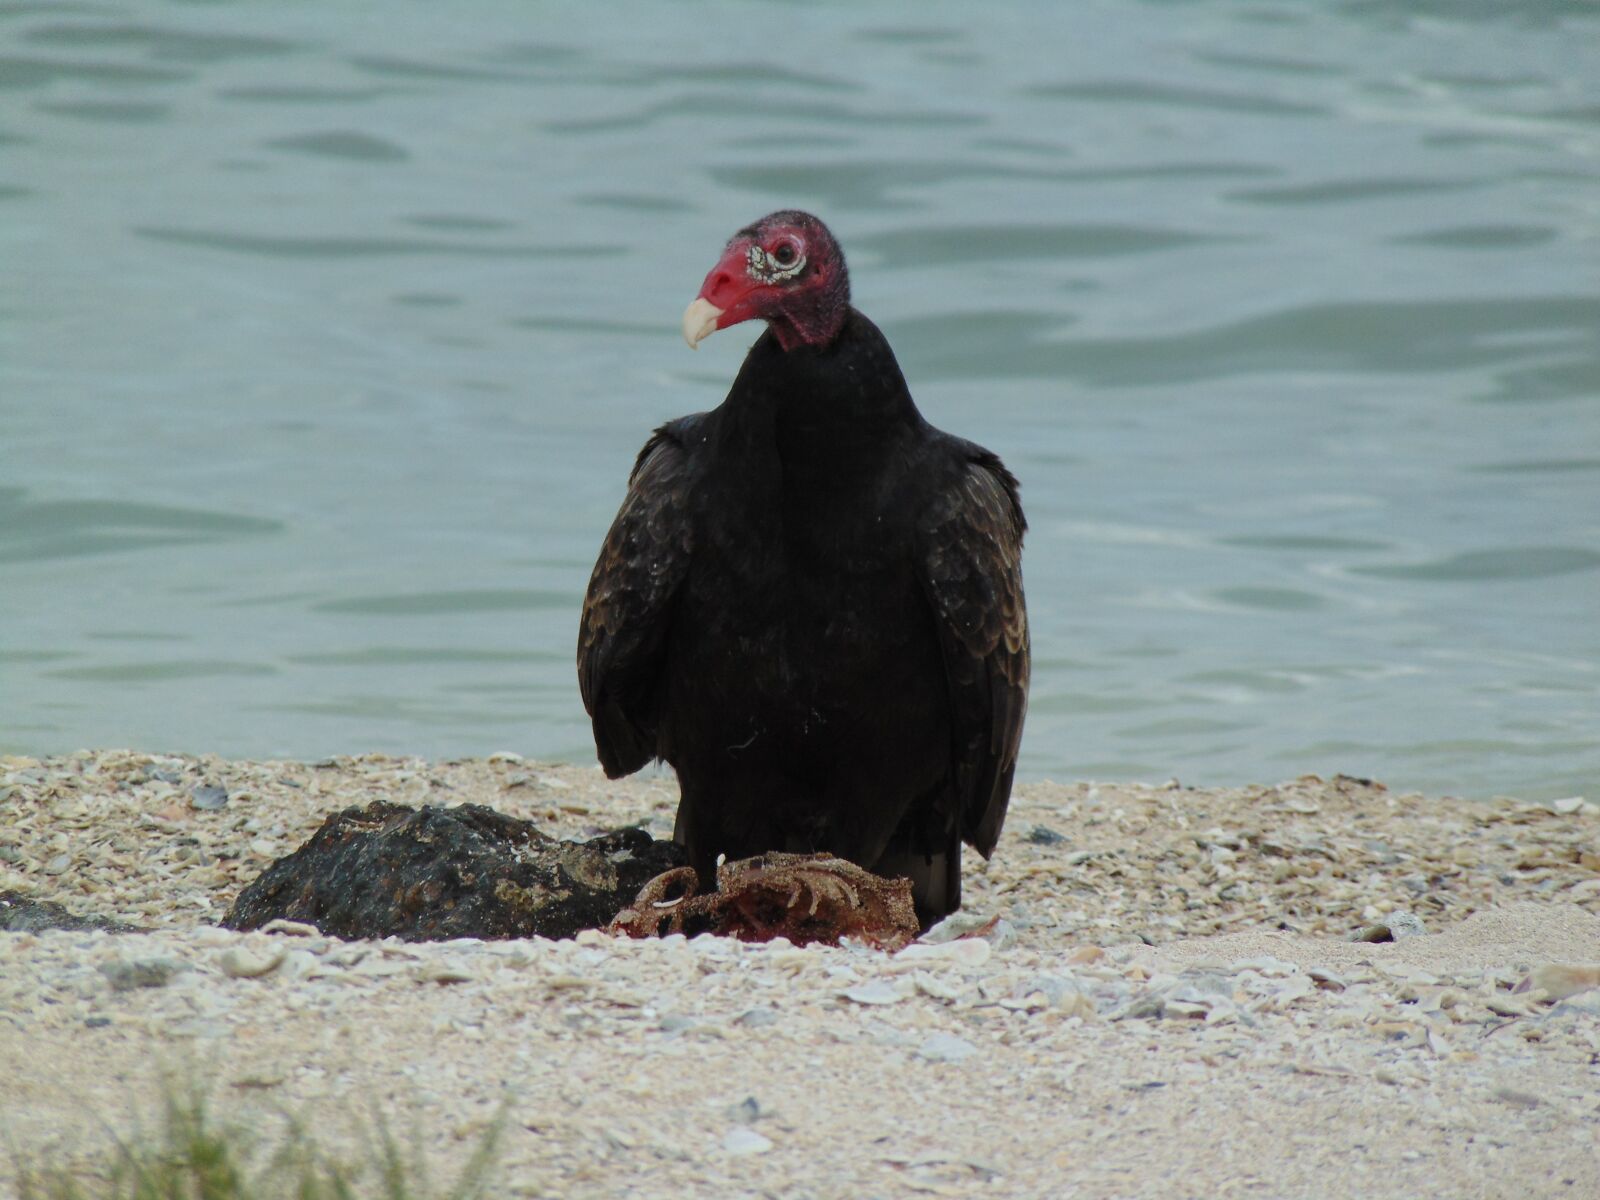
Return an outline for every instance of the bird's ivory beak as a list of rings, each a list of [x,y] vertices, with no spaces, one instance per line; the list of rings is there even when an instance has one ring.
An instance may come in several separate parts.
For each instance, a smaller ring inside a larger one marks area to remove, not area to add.
[[[682,323],[682,331],[689,348],[696,349],[699,342],[715,331],[717,327],[717,322],[723,314],[724,310],[717,307],[701,296],[692,301],[684,312]]]

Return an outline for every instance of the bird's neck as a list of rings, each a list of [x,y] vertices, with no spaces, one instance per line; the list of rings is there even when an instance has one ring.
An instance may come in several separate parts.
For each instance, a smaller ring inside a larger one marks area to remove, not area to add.
[[[875,325],[852,310],[840,337],[826,348],[785,351],[769,333],[752,346],[717,420],[720,487],[727,487],[731,508],[756,529],[777,532],[790,553],[816,553],[824,560],[861,533],[871,537],[886,485],[910,460],[926,425],[913,402],[892,352]]]
[[[859,458],[865,464],[886,451],[904,432],[922,426],[922,420],[888,342],[869,319],[850,308],[838,336],[824,346],[802,345],[788,350],[773,330],[754,343],[727,398],[733,425],[768,443],[787,469],[799,469],[812,462],[825,462],[838,469]]]
[[[841,264],[821,290],[807,288],[786,297],[783,304],[766,315],[767,329],[783,351],[789,353],[808,348],[819,351],[839,339],[857,314],[851,305],[848,277]]]

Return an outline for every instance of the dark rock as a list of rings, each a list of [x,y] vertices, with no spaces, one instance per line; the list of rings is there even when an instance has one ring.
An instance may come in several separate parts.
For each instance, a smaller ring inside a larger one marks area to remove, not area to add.
[[[1068,840],[1066,836],[1042,824],[1035,824],[1025,836],[1025,840],[1031,843],[1041,845],[1052,845],[1064,843]]]
[[[18,893],[7,891],[0,893],[0,931],[22,933],[56,929],[70,931],[98,930],[111,933],[143,932],[139,928],[104,917],[76,915],[61,905],[50,901],[32,900]]]
[[[331,815],[305,845],[274,863],[240,894],[222,923],[231,929],[250,930],[278,918],[314,924],[323,933],[349,939],[394,936],[410,941],[476,938],[570,937],[582,929],[606,926],[649,879],[686,861],[680,848],[637,829],[621,829],[583,843],[556,841],[530,823],[479,805],[417,810],[380,801]]]

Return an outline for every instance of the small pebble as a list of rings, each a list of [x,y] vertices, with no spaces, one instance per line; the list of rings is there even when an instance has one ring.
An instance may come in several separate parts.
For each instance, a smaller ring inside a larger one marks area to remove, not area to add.
[[[167,986],[177,975],[190,969],[188,965],[173,959],[159,958],[144,959],[120,959],[100,964],[98,970],[108,981],[114,991],[122,992],[142,988],[155,988]]]
[[[728,1131],[723,1140],[723,1149],[728,1153],[735,1156],[743,1156],[763,1153],[773,1148],[773,1142],[758,1132],[745,1126],[740,1126]]]
[[[993,947],[986,941],[980,938],[963,938],[959,940],[931,945],[919,942],[906,947],[895,954],[891,961],[900,966],[953,965],[964,967],[977,967],[987,962],[993,953]]]
[[[1343,992],[1348,985],[1345,979],[1333,971],[1324,968],[1314,967],[1308,969],[1307,974],[1317,987],[1327,991]]]
[[[243,1089],[262,1089],[275,1087],[281,1085],[287,1077],[287,1072],[277,1068],[268,1067],[254,1070],[246,1070],[231,1080],[231,1086]]]
[[[276,918],[263,925],[260,931],[264,933],[281,933],[288,936],[305,937],[320,937],[320,930],[312,924],[281,918]]]
[[[904,994],[884,980],[875,980],[871,982],[846,989],[841,993],[844,997],[859,1004],[873,1006],[894,1004],[905,998]]]
[[[967,988],[963,982],[953,982],[942,976],[920,971],[911,976],[917,990],[926,995],[943,1000],[957,1000]]]
[[[417,971],[418,978],[424,981],[445,984],[469,982],[475,978],[475,973],[459,958],[446,958],[425,962]]]
[[[1542,1102],[1540,1097],[1534,1094],[1505,1086],[1495,1087],[1493,1094],[1495,1098],[1512,1105],[1527,1109],[1537,1108]]]
[[[218,784],[200,784],[191,789],[190,803],[192,808],[203,811],[216,811],[225,807],[229,798],[226,788]]]
[[[285,950],[280,946],[270,946],[259,948],[239,945],[223,950],[218,958],[218,965],[225,975],[231,978],[256,978],[269,974],[278,968],[285,958]]]
[[[990,918],[980,913],[958,911],[946,917],[928,930],[918,939],[918,943],[924,945],[933,945],[951,942],[977,932],[990,923]]]
[[[308,976],[320,966],[319,958],[308,949],[294,948],[287,952],[277,972],[279,977],[292,980],[304,978]]]
[[[977,1053],[977,1048],[970,1042],[953,1034],[937,1033],[924,1040],[916,1049],[916,1055],[929,1062],[960,1062]]]
[[[1396,941],[1404,938],[1426,934],[1426,929],[1421,920],[1410,912],[1400,910],[1388,914],[1381,922],[1365,927],[1350,939],[1356,942],[1379,943]]]

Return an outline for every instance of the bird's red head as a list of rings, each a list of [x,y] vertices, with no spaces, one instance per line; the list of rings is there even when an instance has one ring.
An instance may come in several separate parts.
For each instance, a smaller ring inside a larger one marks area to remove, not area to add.
[[[825,346],[838,335],[849,309],[849,283],[843,254],[829,229],[817,218],[805,212],[785,210],[767,216],[735,234],[684,314],[683,333],[691,349],[712,332],[751,319],[764,319],[786,352],[803,345]]]

